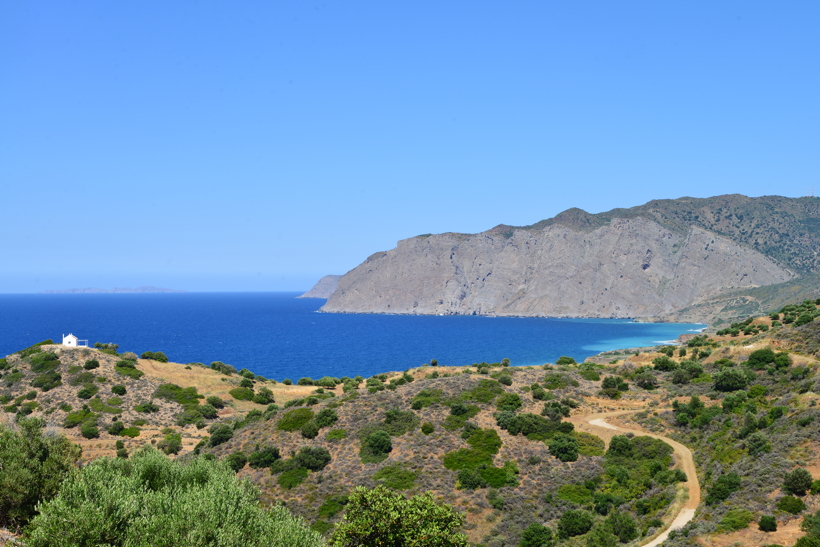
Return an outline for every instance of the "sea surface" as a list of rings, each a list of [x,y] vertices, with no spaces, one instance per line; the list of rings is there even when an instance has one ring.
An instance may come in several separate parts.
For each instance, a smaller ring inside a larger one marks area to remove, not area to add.
[[[476,316],[421,316],[318,313],[324,299],[296,299],[298,292],[253,293],[111,294],[0,294],[0,355],[7,355],[48,338],[60,343],[63,335],[71,333],[90,342],[117,342],[120,352],[162,351],[175,363],[222,361],[273,379],[332,376],[369,376],[381,372],[405,370],[436,359],[442,365],[467,365],[478,362],[496,362],[508,357],[514,366],[543,365],[565,354],[579,360],[606,350],[657,345],[706,326],[698,324],[650,324],[619,320],[486,317]]]

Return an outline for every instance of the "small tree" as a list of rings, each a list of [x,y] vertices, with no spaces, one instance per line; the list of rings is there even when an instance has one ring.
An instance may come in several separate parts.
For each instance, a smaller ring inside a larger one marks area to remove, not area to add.
[[[533,523],[524,530],[519,543],[519,547],[551,547],[554,543],[553,533],[551,529],[539,523]]]
[[[746,376],[742,371],[734,368],[727,368],[718,372],[713,376],[714,380],[714,390],[725,392],[730,392],[744,389],[748,383]]]
[[[562,514],[557,524],[559,538],[565,539],[587,533],[592,528],[593,522],[593,518],[591,514],[583,510],[568,510]]]
[[[811,475],[806,469],[798,467],[785,475],[784,479],[783,488],[786,492],[800,496],[805,495],[807,491],[811,489],[813,479]]]
[[[408,499],[399,493],[393,492],[382,486],[370,490],[358,486],[350,497],[344,517],[337,525],[328,542],[328,547],[353,547],[378,545],[382,547],[464,547],[468,545],[466,537],[456,531],[464,523],[464,516],[454,510],[451,506],[444,504],[437,504],[430,493],[421,494]]]
[[[759,523],[759,529],[764,532],[772,532],[777,531],[777,523],[775,517],[770,515],[765,515],[760,518]]]
[[[558,433],[549,441],[549,453],[563,462],[572,462],[578,460],[578,442],[574,436],[565,434]]]
[[[606,520],[605,524],[608,530],[616,536],[621,543],[627,543],[637,538],[639,534],[637,526],[633,518],[627,513],[614,510]]]

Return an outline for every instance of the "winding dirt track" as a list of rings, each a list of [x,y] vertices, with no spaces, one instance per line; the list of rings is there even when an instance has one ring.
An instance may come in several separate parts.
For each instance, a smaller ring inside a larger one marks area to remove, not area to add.
[[[614,435],[630,432],[639,435],[647,436],[662,440],[674,448],[675,458],[680,465],[687,477],[688,498],[679,509],[677,514],[664,532],[654,539],[642,545],[646,547],[656,547],[666,540],[670,531],[681,528],[693,518],[701,499],[700,488],[695,466],[691,451],[685,446],[669,438],[649,432],[637,427],[627,427],[620,425],[613,425],[606,420],[638,412],[634,410],[627,411],[616,411],[584,415],[572,416],[567,420],[574,424],[577,430],[594,434],[604,439],[608,446],[609,442]]]

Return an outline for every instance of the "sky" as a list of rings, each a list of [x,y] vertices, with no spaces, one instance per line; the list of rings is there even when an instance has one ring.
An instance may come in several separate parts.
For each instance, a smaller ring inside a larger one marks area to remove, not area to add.
[[[158,286],[195,291],[306,291],[321,275],[346,273],[374,252],[392,249],[398,240],[425,233],[484,231],[498,224],[528,225],[575,206],[593,213],[659,199],[726,194],[803,196],[820,190],[820,66],[820,2],[424,2],[157,2],[30,2],[11,0],[0,3],[0,293],[88,287]]]

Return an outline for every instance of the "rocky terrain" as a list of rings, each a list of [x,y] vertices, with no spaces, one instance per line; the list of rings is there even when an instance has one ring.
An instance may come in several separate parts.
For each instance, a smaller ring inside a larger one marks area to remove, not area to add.
[[[112,343],[96,348],[66,348],[45,342],[0,359],[0,432],[26,416],[45,419],[49,437],[61,432],[80,445],[84,462],[104,456],[130,457],[143,444],[153,445],[184,463],[197,456],[220,460],[259,488],[264,506],[282,504],[326,535],[340,522],[355,487],[384,487],[408,496],[427,492],[465,517],[460,529],[475,547],[549,546],[588,547],[603,545],[688,547],[748,545],[813,547],[820,538],[820,446],[820,303],[819,299],[791,304],[769,314],[737,322],[711,335],[690,335],[682,345],[612,352],[578,364],[569,356],[542,367],[515,367],[507,360],[464,367],[439,367],[435,361],[420,367],[362,378],[302,378],[295,382],[270,380],[222,363],[167,363],[162,353],[119,353]],[[541,543],[527,543],[532,537],[552,538]]]
[[[594,215],[575,209],[527,227],[498,226],[481,234],[448,234],[426,235],[400,241],[394,250],[376,253],[339,279],[337,289],[321,309],[326,312],[421,314],[466,314],[527,316],[648,318],[654,320],[685,319],[711,322],[725,314],[728,318],[743,316],[743,310],[737,310],[737,299],[760,302],[748,292],[764,287],[799,286],[788,294],[791,299],[816,296],[820,290],[816,282],[794,285],[800,279],[816,280],[814,274],[820,271],[820,198],[749,197],[734,195],[703,199],[658,200],[632,209],[619,209]]]
[[[309,291],[297,297],[298,298],[314,298],[327,299],[334,293],[338,285],[338,281],[341,277],[341,275],[326,275],[319,280]]]

